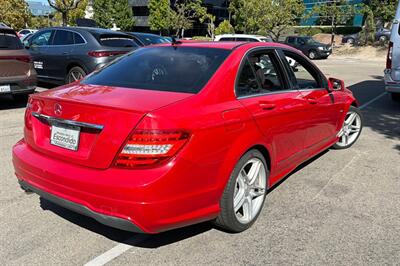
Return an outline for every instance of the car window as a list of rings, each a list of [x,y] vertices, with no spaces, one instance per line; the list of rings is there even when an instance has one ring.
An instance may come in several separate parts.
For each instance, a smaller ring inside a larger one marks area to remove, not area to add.
[[[324,87],[323,82],[319,74],[309,62],[304,58],[302,56],[292,52],[284,51],[286,58],[291,68],[297,83],[298,89],[315,89]]]
[[[287,42],[287,43],[292,44],[296,43],[295,42],[295,38],[293,37],[288,37]]]
[[[30,33],[30,31],[28,30],[23,30],[19,33],[23,35]]]
[[[74,39],[73,35],[74,33],[70,31],[61,30],[57,30],[53,41],[53,45],[70,45],[74,44]]]
[[[85,42],[85,40],[81,37],[82,36],[76,33],[73,33],[74,43],[77,44],[84,44]]]
[[[23,46],[17,35],[12,31],[0,31],[0,50],[16,50],[23,49]]]
[[[265,52],[256,52],[249,55],[246,60],[242,68],[239,76],[238,83],[236,89],[236,94],[238,97],[243,96],[248,96],[283,90],[284,88],[282,80],[282,74],[278,65],[278,61],[271,51]]]
[[[35,46],[40,46],[49,45],[51,42],[52,31],[46,31],[39,33],[31,38],[30,41],[30,45]]]
[[[106,67],[94,73],[83,80],[84,84],[111,86],[140,89],[192,93],[198,93],[205,85],[213,75],[231,51],[223,49],[167,46],[162,47],[148,47],[139,49],[129,54],[118,59]]]
[[[100,35],[98,40],[99,42],[102,46],[113,47],[138,47],[138,46],[134,41],[132,38],[123,36],[124,35],[114,35],[108,34],[106,35]]]
[[[258,42],[258,40],[251,38],[238,37],[237,36],[236,41],[243,42]]]
[[[220,41],[235,41],[235,38],[227,37],[223,37],[225,38],[221,38]]]

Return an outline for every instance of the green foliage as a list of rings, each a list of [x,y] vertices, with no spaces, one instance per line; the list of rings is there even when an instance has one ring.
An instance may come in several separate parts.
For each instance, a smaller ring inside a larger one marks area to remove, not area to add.
[[[170,5],[170,1],[168,0],[150,0],[148,6],[150,13],[149,17],[149,21],[150,29],[155,31],[159,31],[160,32],[164,30],[168,30],[172,28],[171,18],[172,16],[172,11]]]
[[[116,0],[112,1],[106,0],[93,0],[94,19],[99,27],[108,28],[113,28],[113,23],[123,31],[127,31],[131,30],[134,25],[134,22],[132,10],[128,4],[128,0]]]
[[[321,28],[313,27],[305,27],[303,28],[299,28],[294,31],[299,35],[312,36],[313,36],[317,34],[323,33],[323,30]]]
[[[374,14],[370,7],[366,6],[364,10],[365,17],[365,21],[363,29],[361,32],[360,37],[360,43],[366,45],[374,43],[375,39],[376,27],[374,16]]]
[[[76,9],[74,9],[68,12],[67,21],[67,25],[74,26],[76,25],[76,20],[85,16],[85,12],[88,2],[88,0],[83,0],[77,5]],[[56,13],[54,17],[54,21],[56,21],[52,23],[57,23],[57,21],[62,21],[62,14],[60,13]]]
[[[229,6],[229,12],[231,13],[231,17],[237,31],[241,31],[246,32],[245,25],[245,18],[243,12],[241,12],[242,9],[245,2],[245,0],[231,0]]]
[[[39,16],[37,17],[32,17],[29,24],[29,28],[38,29],[42,28],[47,27],[57,26],[60,25],[60,22],[46,16],[46,17]]]
[[[184,31],[191,28],[193,24],[193,19],[200,19],[200,18],[204,19],[207,14],[207,9],[201,5],[203,1],[199,0],[178,0],[174,3],[171,15],[171,25],[172,29],[176,30],[176,35],[184,38]]]
[[[278,40],[282,33],[289,27],[298,24],[298,19],[304,12],[305,8],[303,1],[295,0],[242,0],[242,6],[240,10],[243,21],[242,27],[246,33],[254,33],[265,32],[276,41]]]
[[[19,30],[23,28],[28,24],[31,17],[30,10],[29,12],[28,6],[24,0],[0,0],[0,22],[2,22],[16,30]]]
[[[50,6],[56,10],[59,14],[61,14],[62,19],[62,23],[63,27],[68,25],[69,16],[71,12],[79,8],[79,5],[85,0],[47,0]]]
[[[385,23],[392,22],[395,16],[397,4],[399,2],[396,0],[368,0],[370,1],[366,1],[366,3],[370,8],[370,9],[374,16],[374,18],[382,20]]]
[[[225,34],[231,34],[235,33],[234,27],[232,26],[228,20],[224,20],[224,21],[220,23],[218,27],[215,29],[215,33],[216,35]]]

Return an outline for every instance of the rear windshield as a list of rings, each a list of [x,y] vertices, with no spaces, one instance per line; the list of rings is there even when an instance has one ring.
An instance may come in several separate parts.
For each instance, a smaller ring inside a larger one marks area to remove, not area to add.
[[[138,46],[133,39],[127,36],[119,35],[100,35],[98,39],[99,43],[103,46],[112,47],[138,47]]]
[[[23,49],[23,48],[22,44],[17,36],[14,32],[10,31],[0,31],[0,50],[14,50]]]
[[[118,59],[107,67],[92,74],[82,81],[83,84],[99,85],[141,89],[192,93],[198,93],[205,85],[225,59],[230,54],[229,50],[210,48],[178,47],[168,46],[137,49],[132,53]]]
[[[166,39],[160,36],[144,35],[138,35],[139,39],[141,39],[144,43],[145,45],[158,44],[164,43],[168,43],[170,42]]]

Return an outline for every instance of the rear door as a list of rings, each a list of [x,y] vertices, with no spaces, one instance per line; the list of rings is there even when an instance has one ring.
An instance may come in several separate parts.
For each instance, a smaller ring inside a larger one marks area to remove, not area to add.
[[[304,142],[304,146],[307,150],[313,147],[318,147],[335,138],[338,125],[341,114],[340,112],[343,108],[344,103],[342,98],[335,92],[329,92],[327,81],[321,72],[303,56],[293,52],[284,50],[280,57],[284,58],[288,58],[295,61],[297,65],[294,72],[292,68],[288,67],[289,72],[294,79],[295,88],[298,89],[308,105],[304,123],[307,128],[307,134]]]
[[[52,42],[54,34],[54,30],[45,30],[40,32],[39,32],[33,36],[29,39],[29,51],[32,57],[35,70],[40,78],[48,78],[47,69],[49,66],[49,62],[46,56],[45,56]]]
[[[300,161],[303,149],[306,130],[304,126],[306,102],[299,91],[290,87],[288,78],[283,69],[283,64],[277,55],[276,51],[272,49],[262,49],[251,53],[244,58],[236,86],[236,94],[239,100],[248,110],[252,115],[265,137],[266,142],[272,145],[277,164],[275,169],[279,172],[292,166]]]
[[[54,38],[52,44],[49,48],[46,53],[46,57],[49,62],[47,70],[48,75],[53,78],[61,82],[65,80],[67,65],[70,61],[71,53],[73,52],[74,44],[74,32],[67,30],[61,30],[59,29],[55,31]]]

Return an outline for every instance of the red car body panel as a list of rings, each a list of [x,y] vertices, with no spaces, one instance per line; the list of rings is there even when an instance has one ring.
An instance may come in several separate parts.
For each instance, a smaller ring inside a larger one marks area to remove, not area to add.
[[[237,99],[234,92],[235,82],[243,56],[253,47],[278,47],[293,50],[281,44],[250,43],[246,44],[230,43],[189,43],[180,44],[190,47],[233,49],[231,54],[198,94],[178,93],[73,84],[54,90],[33,95],[30,101],[32,105],[27,113],[24,139],[13,147],[13,161],[17,177],[42,191],[84,206],[95,212],[130,221],[146,233],[155,233],[216,218],[220,211],[219,202],[225,186],[236,163],[245,152],[254,147],[259,148],[266,157],[270,171],[268,187],[272,186],[303,162],[334,144],[341,125],[349,106],[356,103],[350,91],[317,90],[313,91],[295,91],[248,98]],[[112,163],[133,129],[137,130],[156,129],[183,129],[190,132],[190,138],[184,147],[170,160],[162,165],[140,169],[127,169],[115,167]],[[53,116],[55,103],[61,103],[64,110],[60,118],[105,126],[100,133],[82,132],[79,151],[69,151],[49,144],[50,126],[32,117],[31,111]]]

